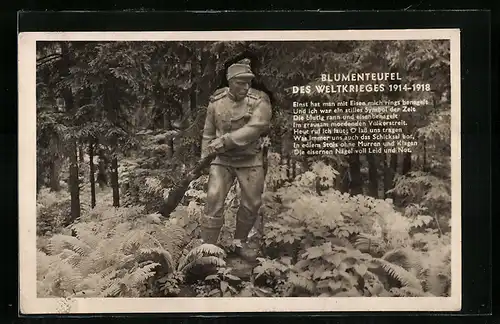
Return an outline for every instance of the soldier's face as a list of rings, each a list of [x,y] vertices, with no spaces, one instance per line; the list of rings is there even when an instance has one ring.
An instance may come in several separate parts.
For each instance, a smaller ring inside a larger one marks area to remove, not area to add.
[[[229,81],[229,88],[231,92],[237,99],[241,99],[245,97],[247,94],[250,88],[251,84],[251,79],[243,78],[236,78]]]

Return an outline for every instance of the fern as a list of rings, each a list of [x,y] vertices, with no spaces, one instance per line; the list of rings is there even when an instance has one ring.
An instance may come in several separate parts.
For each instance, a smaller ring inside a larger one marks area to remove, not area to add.
[[[357,237],[353,246],[361,251],[369,253],[372,252],[377,252],[383,245],[383,243],[380,238],[368,234],[360,233]]]
[[[105,297],[115,297],[119,296],[122,292],[124,290],[125,286],[123,283],[113,281],[109,287],[102,291],[101,295]]]
[[[389,251],[380,258],[396,265],[398,265],[408,271],[413,271],[419,275],[424,269],[418,256],[410,249],[405,249],[400,248]]]
[[[381,266],[384,271],[391,277],[399,281],[403,286],[412,288],[422,290],[422,286],[419,280],[412,274],[400,266],[387,261],[382,259],[373,259],[372,262]]]
[[[59,260],[58,256],[49,255],[41,251],[37,251],[36,259],[37,273],[37,280],[40,280],[46,276],[53,267],[53,265],[59,261]]]
[[[50,271],[46,274],[43,280],[47,287],[46,296],[53,296],[62,297],[71,296],[73,293],[72,289],[81,281],[83,277],[82,274],[68,263],[62,260],[52,264]]]
[[[112,297],[123,296],[138,297],[142,295],[143,284],[147,283],[147,280],[156,274],[156,269],[162,264],[154,262],[149,261],[143,262],[129,270],[114,270],[104,275],[101,279],[97,279],[97,288],[100,292],[99,295],[103,296]]]
[[[163,248],[160,242],[153,236],[143,229],[136,229],[129,232],[126,236],[121,245],[120,250],[125,252],[127,254],[134,253],[139,250],[140,247],[145,248]]]
[[[88,211],[83,211],[80,221],[71,227],[76,233],[76,237],[60,234],[54,236],[42,248],[47,250],[48,255],[39,251],[38,257],[42,260],[38,268],[39,294],[52,296],[69,295],[85,296],[89,294],[93,296],[128,296],[137,297],[147,293],[144,290],[145,285],[151,286],[151,276],[174,272],[176,261],[169,249],[179,257],[186,240],[185,232],[181,227],[171,225],[167,227],[157,224],[148,224],[138,218],[142,208],[98,208]],[[55,288],[50,281],[58,283]],[[64,279],[58,281],[54,279],[60,277]],[[60,264],[64,265],[62,269]]]
[[[195,266],[198,265],[213,265],[219,267],[225,265],[225,261],[223,259],[225,256],[225,251],[217,246],[212,244],[203,244],[199,246],[192,249],[180,262],[177,268],[178,271],[183,272],[187,272]]]
[[[71,228],[75,233],[77,238],[81,241],[84,242],[93,249],[99,245],[101,238],[95,229],[98,225],[94,222],[88,222],[90,223],[84,222],[86,223],[77,223],[72,225]]]
[[[424,285],[425,290],[437,296],[447,296],[450,294],[451,286],[451,249],[449,245],[442,246],[437,246],[425,254],[423,258],[424,268],[422,272],[422,276],[425,280]]]
[[[201,266],[205,266],[209,267],[212,266],[215,268],[223,267],[226,266],[226,262],[222,259],[218,257],[214,256],[204,256],[206,257],[202,257],[198,258],[187,264],[183,267],[178,270],[184,273],[187,273],[196,267]]]
[[[180,258],[182,253],[182,249],[188,244],[188,240],[189,238],[185,229],[181,226],[174,224],[170,223],[166,225],[160,224],[148,224],[144,225],[144,230],[156,239],[160,245],[165,250],[169,252],[172,258],[174,264],[176,264]]]
[[[82,256],[78,253],[76,252],[71,250],[65,249],[59,255],[59,257],[67,262],[72,266],[76,268],[77,266],[78,268],[81,262],[82,258]]]
[[[155,269],[162,264],[154,262],[150,262],[150,263],[137,267],[133,273],[126,277],[125,281],[123,282],[125,283],[127,287],[135,287],[140,284],[144,283],[144,282],[155,274]]]
[[[158,248],[153,249],[141,249],[135,260],[138,262],[143,262],[147,260],[152,260],[156,262],[161,268],[163,273],[172,273],[175,269],[174,262],[170,253],[166,250]]]
[[[93,249],[89,245],[75,237],[70,236],[61,234],[56,234],[50,239],[47,247],[49,252],[52,254],[56,254],[61,253],[64,249],[68,249],[73,251],[77,253],[82,256],[86,255]]]

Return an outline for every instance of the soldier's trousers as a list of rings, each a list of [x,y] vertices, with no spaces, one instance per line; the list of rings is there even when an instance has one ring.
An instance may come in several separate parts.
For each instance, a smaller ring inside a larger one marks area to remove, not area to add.
[[[235,178],[238,180],[241,191],[241,198],[236,217],[236,226],[234,238],[245,241],[256,220],[259,209],[262,203],[262,195],[264,186],[265,176],[263,167],[254,167],[234,168],[221,165],[211,165],[210,170],[208,183],[207,198],[205,209],[205,214],[202,220],[202,231],[201,236],[205,243],[216,244],[222,227],[224,223],[224,202],[233,183]]]

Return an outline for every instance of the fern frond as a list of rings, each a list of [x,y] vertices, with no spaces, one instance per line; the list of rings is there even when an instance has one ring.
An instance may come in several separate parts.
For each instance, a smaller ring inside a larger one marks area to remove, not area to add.
[[[188,243],[189,237],[183,227],[173,224],[168,224],[167,226],[158,224],[147,224],[145,229],[151,236],[155,237],[164,249],[169,252],[175,265],[177,263],[182,254],[182,250]]]
[[[110,237],[123,237],[127,235],[132,229],[132,224],[129,222],[120,222],[116,223],[113,218],[112,220],[114,220],[106,223],[109,227],[105,229],[101,230],[103,231],[101,232],[108,233]]]
[[[72,250],[66,249],[65,249],[58,255],[61,260],[64,260],[74,267],[78,267],[78,266],[82,259],[82,256],[78,253]]]
[[[102,291],[101,295],[105,297],[116,297],[122,292],[123,288],[123,284],[122,284],[118,282],[113,282],[110,286],[103,291]]]
[[[48,255],[41,251],[37,251],[36,261],[37,271],[37,280],[40,280],[46,276],[51,270],[55,263],[59,262],[58,256]]]
[[[142,262],[148,260],[153,261],[157,263],[161,266],[162,272],[167,273],[171,273],[175,270],[174,262],[170,253],[166,250],[159,248],[152,249],[141,249],[138,256],[136,258],[137,262]]]
[[[97,232],[92,230],[97,224],[93,222],[88,222],[83,223],[79,223],[75,224],[70,228],[75,231],[76,235],[76,236],[80,241],[84,242],[90,247],[94,249],[98,246],[101,240],[101,237],[95,233]]]
[[[415,270],[418,274],[423,272],[423,267],[421,262],[417,255],[410,250],[400,248],[389,251],[380,258],[389,262],[400,266],[406,270],[409,271]]]
[[[399,265],[394,264],[382,259],[374,259],[371,261],[382,267],[383,270],[391,277],[397,280],[404,286],[422,290],[422,286],[419,280],[412,274]]]
[[[203,244],[199,246],[192,249],[181,261],[178,266],[178,271],[184,271],[186,266],[194,262],[198,259],[204,256],[213,256],[220,259],[225,257],[225,251],[221,248],[215,245],[211,244]]]
[[[89,254],[86,258],[82,259],[79,265],[80,269],[85,273],[97,273],[101,271],[107,267],[107,261],[112,251],[108,252],[105,250],[97,249]]]
[[[47,245],[48,252],[53,255],[61,253],[64,249],[68,249],[73,251],[81,255],[81,256],[85,256],[92,251],[91,247],[77,238],[72,236],[60,234],[56,234],[50,239]]]
[[[380,238],[370,235],[364,233],[360,233],[357,237],[355,242],[354,243],[354,247],[362,251],[366,251],[368,252],[378,248],[382,245],[382,242]]]
[[[222,267],[226,266],[226,262],[223,259],[216,256],[203,256],[205,257],[200,257],[196,259],[182,267],[177,270],[184,273],[186,273],[190,271],[195,267],[200,266],[207,266]]]
[[[142,284],[145,284],[147,280],[156,274],[155,269],[161,264],[154,262],[149,262],[146,264],[137,266],[129,272],[125,270],[107,269],[101,273],[102,279],[98,280],[99,284],[98,290],[102,291],[101,296],[108,297],[115,297],[120,295],[125,296],[139,297],[139,289]]]
[[[95,274],[90,274],[84,277],[82,281],[79,282],[75,288],[76,291],[85,291],[92,290],[97,294],[93,296],[87,295],[87,297],[97,297],[100,295],[103,285],[104,285],[102,281],[103,281],[102,277],[98,274],[94,273]]]
[[[153,262],[140,267],[139,267],[130,275],[129,280],[131,281],[127,281],[123,282],[125,283],[127,287],[136,287],[140,284],[145,282],[148,279],[154,275],[156,274],[155,269],[159,266],[161,266],[161,264],[154,262]]]
[[[76,286],[82,279],[83,277],[80,272],[65,261],[59,261],[53,265],[51,271],[44,277],[43,282],[47,283],[50,287],[51,291],[51,296],[55,296],[62,297],[67,296],[73,294],[72,288]]]
[[[156,248],[158,247],[163,248],[161,244],[158,240],[146,231],[141,229],[137,229],[131,231],[124,239],[121,244],[120,251],[122,251],[126,254],[134,253],[139,250],[140,247],[147,248]]]
[[[136,263],[137,262],[136,257],[136,255],[127,255],[119,262],[117,267],[116,268],[116,269],[127,270],[131,269]]]
[[[193,252],[197,254],[212,256],[220,257],[221,258],[226,256],[225,251],[221,248],[215,245],[211,244],[203,244],[193,249]]]
[[[109,267],[105,269],[98,274],[103,280],[103,282],[107,282],[111,281],[117,277],[120,271],[112,267]]]

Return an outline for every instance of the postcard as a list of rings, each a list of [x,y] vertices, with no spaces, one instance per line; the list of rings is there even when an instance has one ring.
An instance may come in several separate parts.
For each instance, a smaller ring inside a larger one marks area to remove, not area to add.
[[[19,185],[20,305],[22,314],[278,312],[393,311],[459,311],[461,306],[460,33],[459,29],[416,29],[408,30],[341,30],[157,32],[28,32],[19,33]]]

